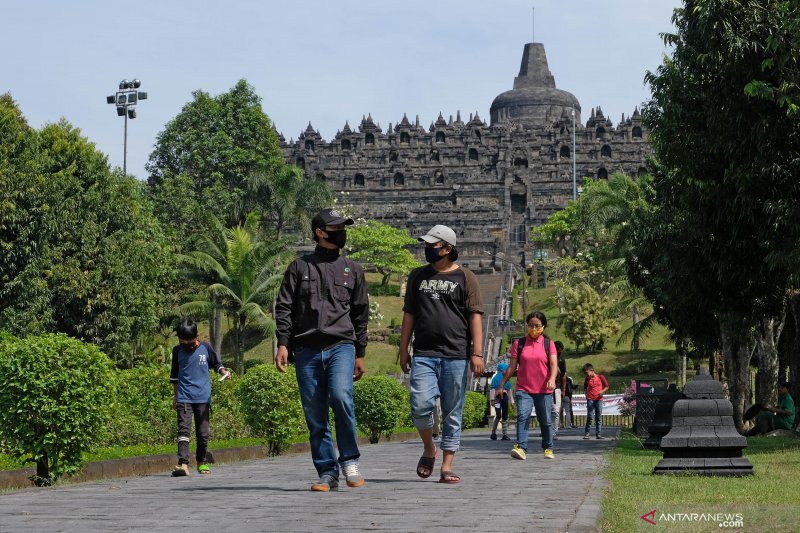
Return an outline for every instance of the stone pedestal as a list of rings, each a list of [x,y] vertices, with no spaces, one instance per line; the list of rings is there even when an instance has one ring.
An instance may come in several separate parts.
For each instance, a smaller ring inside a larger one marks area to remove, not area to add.
[[[647,428],[648,436],[643,445],[647,448],[659,448],[663,437],[668,434],[672,427],[672,411],[675,403],[684,396],[677,389],[673,383],[667,391],[660,395],[659,403],[656,406],[652,421]]]
[[[701,475],[728,476],[741,476],[753,474],[752,465],[743,455],[742,451],[747,445],[746,438],[737,431],[733,418],[733,407],[730,401],[725,399],[721,384],[713,379],[705,369],[701,369],[699,374],[687,384],[683,392],[684,398],[677,401],[672,410],[672,426],[669,432],[662,438],[660,448],[664,455],[653,470],[653,474],[689,473]]]

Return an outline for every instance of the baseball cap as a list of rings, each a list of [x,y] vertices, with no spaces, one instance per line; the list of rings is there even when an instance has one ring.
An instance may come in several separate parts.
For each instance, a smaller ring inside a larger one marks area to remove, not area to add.
[[[456,246],[456,233],[449,227],[442,225],[435,225],[425,235],[418,237],[418,241],[424,241],[430,244],[442,241],[452,246]]]
[[[326,209],[319,212],[312,220],[311,227],[312,225],[312,231],[317,228],[321,228],[330,225],[353,225],[355,221],[351,218],[344,218],[339,212],[334,209]]]

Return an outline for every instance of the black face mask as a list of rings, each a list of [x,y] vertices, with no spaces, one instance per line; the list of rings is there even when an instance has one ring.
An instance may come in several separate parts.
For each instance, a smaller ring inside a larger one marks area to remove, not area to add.
[[[442,249],[441,247],[433,248],[425,247],[425,253],[426,261],[429,263],[434,263],[446,256],[438,255]]]
[[[346,242],[346,230],[340,230],[336,231],[326,231],[327,235],[326,240],[340,249],[343,248]]]

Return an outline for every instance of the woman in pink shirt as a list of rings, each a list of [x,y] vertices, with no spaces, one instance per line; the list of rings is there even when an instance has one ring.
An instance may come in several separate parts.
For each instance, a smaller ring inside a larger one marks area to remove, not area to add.
[[[529,424],[534,406],[541,430],[542,438],[542,446],[545,458],[553,458],[553,441],[551,411],[557,371],[557,358],[555,348],[549,338],[544,336],[544,330],[547,324],[547,320],[544,314],[538,310],[530,313],[525,320],[528,327],[526,337],[514,341],[511,348],[510,365],[504,376],[501,389],[518,368],[515,397],[517,404],[517,441],[510,454],[514,459],[526,460]]]

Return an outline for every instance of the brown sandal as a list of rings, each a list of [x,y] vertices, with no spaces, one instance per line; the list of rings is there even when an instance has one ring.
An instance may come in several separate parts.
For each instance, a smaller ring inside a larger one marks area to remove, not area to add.
[[[442,471],[440,477],[439,483],[450,484],[458,484],[460,481],[460,476],[456,475],[453,471]]]
[[[419,477],[424,479],[430,477],[434,469],[435,461],[438,455],[438,448],[433,457],[421,456],[418,463],[417,467],[416,472]]]

